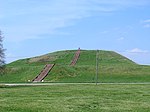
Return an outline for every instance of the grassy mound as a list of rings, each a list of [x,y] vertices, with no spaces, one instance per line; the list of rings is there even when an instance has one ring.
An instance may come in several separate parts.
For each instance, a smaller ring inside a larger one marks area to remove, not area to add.
[[[73,58],[74,54],[77,51],[73,50],[68,50],[64,51],[60,51],[52,53],[51,53],[41,56],[30,58],[19,60],[9,64],[6,66],[7,70],[6,74],[0,76],[0,82],[26,82],[30,81],[36,77],[40,72],[43,69],[44,65],[49,63],[51,64],[55,63],[56,65],[55,66],[49,74],[44,80],[44,81],[49,82],[94,82],[95,80],[95,75],[96,55],[96,51],[94,50],[81,50],[81,53],[76,65],[74,66],[69,66],[70,63]],[[115,52],[111,51],[99,51],[99,71],[98,78],[99,82],[150,82],[150,66],[145,66],[139,65],[130,60],[123,56]]]

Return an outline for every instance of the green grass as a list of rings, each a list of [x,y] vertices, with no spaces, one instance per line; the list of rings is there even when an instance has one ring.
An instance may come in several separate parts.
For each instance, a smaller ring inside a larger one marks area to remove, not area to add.
[[[29,58],[16,61],[5,66],[7,71],[5,75],[0,75],[0,82],[28,82],[28,80],[32,80],[38,75],[45,65],[46,64],[50,63],[51,64],[55,63],[56,65],[49,74],[44,80],[47,82],[94,82],[95,80],[95,75],[96,55],[96,51],[94,50],[82,50],[80,56],[80,57],[75,66],[69,66],[70,63],[73,58],[75,51],[75,50],[68,50],[64,51],[60,51],[52,53],[47,54],[45,55],[32,58]],[[119,54],[112,51],[99,51],[99,75],[98,73],[99,82],[150,82],[150,66],[139,65]]]
[[[150,108],[150,84],[121,84],[123,85],[115,84],[114,85],[108,84],[100,84],[96,86],[95,84],[68,84],[62,85],[62,83],[60,85],[42,86],[8,86],[0,85],[0,112],[149,112]],[[79,60],[75,66],[69,66],[76,50],[70,50],[68,51],[60,51],[32,58],[22,59],[6,65],[6,73],[0,76],[0,83],[9,83],[14,82],[16,83],[21,82],[26,82],[30,81],[38,75],[45,65],[49,63],[51,64],[55,63],[56,65],[49,74],[44,80],[46,82],[83,82],[95,82],[96,51],[92,50],[82,50],[80,56]],[[150,66],[143,65],[139,65],[119,54],[111,51],[99,51],[99,65],[98,82],[107,83],[145,83],[150,82]]]
[[[41,86],[20,86],[12,87],[4,86],[0,86],[0,112],[149,112],[150,108],[150,85],[108,85],[110,84],[104,85],[84,85],[80,84],[82,85],[63,85]]]

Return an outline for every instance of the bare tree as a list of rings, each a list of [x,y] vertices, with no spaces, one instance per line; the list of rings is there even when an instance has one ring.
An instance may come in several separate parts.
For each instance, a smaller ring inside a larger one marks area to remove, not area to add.
[[[3,47],[3,42],[2,44],[3,40],[2,32],[0,30],[0,74],[4,71],[5,59],[5,52],[4,54],[5,49]]]

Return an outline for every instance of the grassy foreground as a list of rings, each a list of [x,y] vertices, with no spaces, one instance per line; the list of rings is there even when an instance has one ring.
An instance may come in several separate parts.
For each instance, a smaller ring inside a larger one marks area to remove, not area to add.
[[[149,112],[150,108],[150,85],[108,85],[110,84],[104,85],[84,85],[80,84],[82,85],[63,85],[41,86],[20,86],[12,87],[4,86],[0,86],[0,112]]]

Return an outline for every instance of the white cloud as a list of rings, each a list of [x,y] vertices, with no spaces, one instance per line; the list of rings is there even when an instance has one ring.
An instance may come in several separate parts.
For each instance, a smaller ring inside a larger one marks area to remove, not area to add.
[[[15,55],[11,53],[7,53],[6,56],[8,58],[17,57]]]
[[[135,48],[131,50],[127,50],[128,53],[148,53],[150,51],[146,50],[144,50],[137,48]]]
[[[150,24],[145,24],[144,27],[146,28],[150,28]]]
[[[150,19],[149,19],[142,21],[144,29],[145,28],[150,28]]]
[[[115,11],[124,8],[132,6],[142,5],[147,4],[148,0],[113,0],[79,0],[53,0],[47,1],[49,0],[41,1],[31,0],[27,2],[26,0],[5,0],[1,2],[0,9],[0,15],[1,15],[0,19],[0,23],[1,29],[5,32],[5,36],[7,40],[14,41],[18,41],[35,38],[39,38],[39,35],[46,34],[53,35],[58,29],[63,28],[75,24],[75,20],[77,20],[88,17],[93,15],[93,11],[106,13]]]
[[[11,53],[9,53],[7,52],[5,57],[7,61],[5,62],[8,63],[9,63],[15,60],[17,60],[18,57],[15,55]]]
[[[133,48],[135,49],[127,50],[124,52],[120,52],[121,54],[127,57],[135,62],[139,64],[143,64],[146,65],[144,64],[150,65],[150,57],[149,59],[150,55],[150,52],[147,50],[140,49],[138,48]]]
[[[142,21],[145,23],[150,23],[150,19],[148,19],[146,20]]]
[[[150,58],[149,57],[150,57],[150,53],[148,51],[145,53],[145,50],[144,50],[144,53],[143,52],[141,53],[141,52],[139,52],[137,53],[137,52],[135,53],[136,50],[134,51],[134,50],[132,51],[132,52],[126,51],[126,52],[120,52],[120,54],[124,55],[126,57],[134,61],[135,62],[139,64],[142,64],[142,65],[150,65]],[[131,51],[131,50],[130,50]],[[133,51],[134,51],[134,52]]]
[[[108,34],[110,32],[106,30],[105,31],[101,31],[100,34]]]
[[[121,37],[116,40],[121,41],[122,41],[126,38],[123,37]]]

